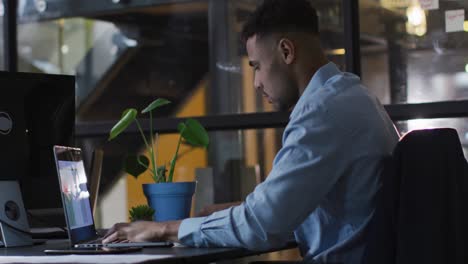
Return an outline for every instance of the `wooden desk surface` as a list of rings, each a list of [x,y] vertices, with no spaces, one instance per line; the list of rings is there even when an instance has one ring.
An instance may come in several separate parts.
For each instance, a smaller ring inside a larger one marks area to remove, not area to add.
[[[55,249],[67,247],[68,243],[66,240],[51,240],[45,244],[28,247],[4,248],[0,248],[0,263],[22,262],[27,263],[39,262],[44,263],[115,263],[116,256],[121,256],[116,259],[122,263],[154,263],[163,264],[168,263],[172,264],[185,263],[208,263],[217,261],[251,256],[296,247],[295,243],[289,243],[286,247],[259,252],[255,252],[237,248],[195,248],[183,247],[161,248],[144,248],[142,251],[120,255],[75,255],[49,256],[42,252],[46,249]]]

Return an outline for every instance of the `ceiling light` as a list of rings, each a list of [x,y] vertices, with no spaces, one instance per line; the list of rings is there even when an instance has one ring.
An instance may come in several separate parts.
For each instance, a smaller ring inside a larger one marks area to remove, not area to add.
[[[425,14],[423,10],[422,10],[420,6],[412,6],[407,9],[407,13],[408,21],[411,25],[416,26],[422,25],[424,21],[425,23]]]
[[[68,54],[69,50],[69,46],[67,45],[62,45],[61,50],[62,54]]]
[[[406,28],[408,33],[414,35],[421,36],[425,35],[427,31],[426,16],[426,15],[423,9],[418,5],[413,5],[409,7],[408,7],[406,11],[407,19]]]

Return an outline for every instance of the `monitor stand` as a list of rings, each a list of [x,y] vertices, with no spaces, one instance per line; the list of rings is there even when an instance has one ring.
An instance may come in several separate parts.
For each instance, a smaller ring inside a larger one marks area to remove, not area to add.
[[[27,220],[27,216],[25,211],[19,186],[16,181],[0,181],[0,242],[1,240],[0,246],[7,247],[11,247],[33,245],[33,242]]]

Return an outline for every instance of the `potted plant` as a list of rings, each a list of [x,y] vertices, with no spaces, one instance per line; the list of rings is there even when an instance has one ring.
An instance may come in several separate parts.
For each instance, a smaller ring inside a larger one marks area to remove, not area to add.
[[[113,140],[134,122],[136,123],[148,153],[149,153],[149,158],[144,155],[128,155],[124,164],[124,171],[133,176],[137,177],[145,171],[150,170],[153,179],[155,183],[151,184],[143,184],[143,190],[149,204],[155,211],[153,219],[156,221],[163,221],[183,219],[188,217],[190,213],[192,197],[195,191],[196,182],[173,182],[174,171],[179,155],[179,148],[182,143],[195,147],[200,147],[207,148],[209,141],[208,134],[205,129],[197,120],[189,118],[178,124],[179,138],[175,152],[168,166],[170,171],[167,171],[167,164],[157,165],[157,154],[155,151],[155,143],[154,138],[158,136],[154,133],[152,111],[171,102],[162,98],[158,98],[149,104],[146,108],[141,111],[141,114],[149,114],[150,134],[147,139],[137,118],[138,112],[135,108],[126,109],[123,113],[121,118],[110,131],[109,140]]]
[[[152,220],[154,215],[155,211],[154,209],[145,204],[146,205],[140,205],[132,207],[129,211],[130,220],[131,222],[143,220],[150,221]]]

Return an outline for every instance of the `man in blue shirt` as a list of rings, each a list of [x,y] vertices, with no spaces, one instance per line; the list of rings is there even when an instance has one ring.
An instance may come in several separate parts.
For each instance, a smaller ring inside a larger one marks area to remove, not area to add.
[[[328,61],[320,45],[317,13],[306,0],[266,0],[253,14],[244,27],[243,34],[250,63],[255,72],[254,86],[279,110],[293,110],[283,136],[283,146],[276,156],[269,176],[241,204],[224,208],[207,216],[161,223],[151,222],[140,222],[115,225],[109,232],[104,242],[127,240],[133,241],[170,240],[194,247],[242,247],[254,250],[261,250],[284,245],[293,235],[306,262],[323,263],[329,262],[360,263],[365,245],[364,235],[375,208],[375,195],[380,185],[383,157],[390,155],[399,137],[391,121],[379,101],[364,88],[358,77],[352,74],[341,72],[336,65]]]

